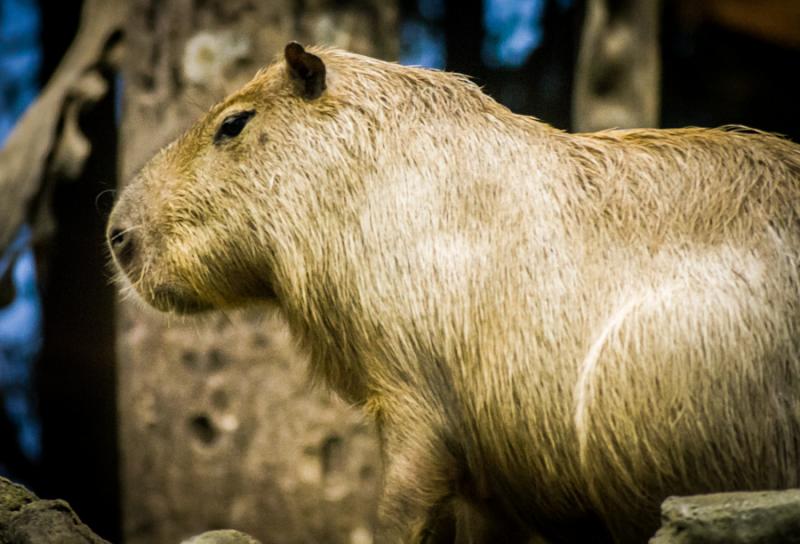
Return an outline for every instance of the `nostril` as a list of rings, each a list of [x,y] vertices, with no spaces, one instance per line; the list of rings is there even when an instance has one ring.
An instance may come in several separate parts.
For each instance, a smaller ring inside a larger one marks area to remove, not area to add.
[[[118,262],[123,266],[129,264],[134,255],[134,245],[131,231],[117,228],[112,228],[109,232],[109,244]]]

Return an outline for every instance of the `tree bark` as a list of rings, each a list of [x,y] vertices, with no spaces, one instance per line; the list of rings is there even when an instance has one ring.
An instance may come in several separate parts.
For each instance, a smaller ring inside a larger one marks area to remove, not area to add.
[[[573,125],[576,131],[591,131],[610,128],[656,127],[659,123],[660,93],[660,57],[659,38],[660,0],[587,0],[573,92]]]
[[[119,309],[118,343],[124,534],[126,543],[173,543],[202,531],[224,527],[245,531],[265,543],[324,542],[371,542],[376,523],[376,505],[381,465],[374,431],[355,410],[325,392],[308,389],[305,363],[279,318],[263,316],[254,311],[213,314],[201,320],[166,318],[124,300]],[[397,53],[395,2],[307,0],[256,2],[245,0],[184,0],[165,3],[154,0],[134,0],[126,31],[127,56],[123,68],[122,179],[128,179],[162,146],[184,130],[214,102],[250,79],[257,69],[271,61],[289,40],[331,45],[390,59]]]

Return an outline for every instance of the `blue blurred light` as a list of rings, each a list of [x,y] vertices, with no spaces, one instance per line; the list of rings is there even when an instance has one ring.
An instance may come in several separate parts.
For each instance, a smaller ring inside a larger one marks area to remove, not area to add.
[[[35,260],[31,247],[31,231],[25,225],[5,253],[0,255],[0,276],[10,271],[16,295],[11,304],[0,309],[0,409],[5,410],[8,418],[17,428],[17,439],[22,453],[31,461],[39,460],[41,452],[41,426],[36,412],[33,385],[33,366],[41,347],[41,330],[42,322],[41,305],[36,284]],[[0,146],[4,142],[17,120],[36,97],[38,90],[38,73],[41,61],[39,38],[39,9],[36,0],[0,0]]]
[[[38,4],[33,0],[0,0],[0,146],[4,141],[14,123],[36,96],[38,85],[38,73],[41,60],[41,53],[39,45],[39,17]]]
[[[431,25],[415,20],[408,20],[401,25],[401,52],[400,62],[404,64],[440,69],[445,68],[446,58],[445,40],[443,32]]]
[[[484,24],[486,31],[485,41],[482,46],[482,54],[484,62],[489,66],[515,68],[522,66],[527,60],[530,55],[540,44],[542,40],[543,32],[541,24],[545,6],[547,0],[485,0],[484,7]]]
[[[37,460],[40,455],[40,426],[36,412],[32,389],[33,371],[32,367],[41,346],[41,307],[36,285],[35,263],[32,251],[28,247],[18,257],[13,272],[14,285],[18,294],[14,302],[0,313],[0,390],[9,419],[18,427],[18,438],[22,452],[31,460]]]
[[[38,40],[39,12],[37,3],[32,0],[3,0],[0,4],[0,41],[18,45],[37,44]]]
[[[445,14],[445,0],[418,0],[418,8],[422,17],[428,20],[433,21],[441,20]]]
[[[40,453],[40,426],[36,412],[33,391],[33,365],[41,347],[41,332],[42,318],[41,305],[36,283],[35,259],[30,246],[30,229],[25,225],[18,236],[0,260],[0,274],[4,274],[9,266],[13,267],[11,273],[16,296],[10,305],[0,309],[0,398],[11,422],[17,426],[19,443],[22,451],[31,461],[38,460]]]

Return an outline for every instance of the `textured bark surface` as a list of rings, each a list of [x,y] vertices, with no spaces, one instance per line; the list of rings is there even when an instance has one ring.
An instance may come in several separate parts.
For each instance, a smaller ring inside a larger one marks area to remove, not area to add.
[[[661,64],[659,42],[659,22],[660,0],[587,0],[573,92],[573,128],[578,131],[593,131],[608,128],[658,127],[659,122]]]
[[[252,311],[208,316],[200,320],[163,317],[130,302],[121,303],[118,340],[124,534],[126,543],[173,543],[208,529],[231,528],[242,530],[265,543],[322,542],[372,542],[381,466],[374,432],[358,412],[324,392],[308,389],[305,363],[280,320]],[[126,27],[128,55],[123,70],[125,96],[121,140],[122,180],[128,179],[160,148],[192,123],[208,106],[242,84],[283,49],[288,40],[333,45],[390,59],[396,55],[395,7],[393,2],[197,0],[166,3],[136,0]]]

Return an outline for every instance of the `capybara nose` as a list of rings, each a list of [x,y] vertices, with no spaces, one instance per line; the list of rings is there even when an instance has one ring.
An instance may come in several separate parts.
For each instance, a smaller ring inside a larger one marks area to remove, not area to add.
[[[130,264],[134,257],[136,249],[134,237],[134,233],[132,229],[125,229],[113,226],[108,229],[107,240],[110,248],[118,264],[122,267],[126,267]]]

